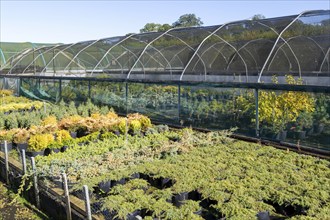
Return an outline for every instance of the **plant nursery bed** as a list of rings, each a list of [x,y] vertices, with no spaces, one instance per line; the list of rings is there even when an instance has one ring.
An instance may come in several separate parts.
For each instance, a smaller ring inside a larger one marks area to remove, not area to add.
[[[8,220],[17,219],[17,220],[24,219],[39,220],[44,219],[48,219],[48,217],[39,211],[33,206],[23,199],[21,198],[14,200],[15,196],[15,194],[8,189],[4,184],[0,182],[0,219],[4,220]]]
[[[40,175],[45,176],[65,170],[69,178],[76,183],[72,188],[72,192],[81,190],[82,185],[87,185],[95,191],[90,196],[96,205],[92,208],[93,212],[104,215],[105,219],[125,219],[135,214],[147,219],[257,219],[259,215],[265,215],[273,219],[326,219],[329,215],[330,197],[329,193],[330,179],[330,161],[314,157],[276,149],[258,144],[235,140],[228,137],[228,133],[214,132],[204,133],[185,129],[180,130],[149,133],[143,136],[119,135],[114,135],[106,139],[90,142],[82,146],[77,145],[69,147],[67,151],[61,154],[52,154],[47,157],[36,157],[37,166],[41,168]]]

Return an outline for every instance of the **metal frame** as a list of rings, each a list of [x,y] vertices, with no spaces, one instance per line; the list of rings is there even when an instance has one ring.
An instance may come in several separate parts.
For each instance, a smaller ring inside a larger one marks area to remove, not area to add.
[[[226,74],[230,69],[234,59],[238,56],[242,62],[242,68],[245,68],[246,82],[249,82],[249,75],[254,74],[253,70],[258,73],[257,82],[261,84],[261,79],[267,69],[268,73],[276,56],[281,50],[291,66],[292,62],[291,53],[293,56],[298,66],[299,77],[302,77],[302,67],[299,59],[290,44],[290,40],[297,38],[295,37],[284,39],[282,35],[299,19],[307,16],[325,16],[330,11],[326,10],[318,11],[305,11],[297,15],[284,18],[285,24],[281,24],[273,27],[267,22],[278,21],[274,19],[252,21],[248,23],[243,20],[225,23],[225,24],[207,27],[173,28],[155,35],[137,34],[132,34],[122,37],[107,38],[64,45],[41,46],[37,49],[35,44],[31,43],[33,49],[27,49],[13,56],[6,60],[4,53],[0,48],[1,57],[4,63],[0,70],[9,69],[8,74],[11,74],[17,65],[24,70],[19,73],[25,74],[31,66],[41,57],[44,66],[40,73],[45,73],[50,64],[53,64],[54,73],[58,71],[65,73],[73,62],[79,66],[76,71],[84,71],[92,76],[105,59],[109,62],[104,68],[108,68],[111,72],[111,64],[108,58],[110,58],[116,62],[117,69],[121,68],[122,75],[127,71],[126,79],[130,78],[138,63],[142,63],[141,71],[144,75],[148,72],[156,73],[160,70],[170,74],[172,82],[172,71],[180,72],[179,80],[183,82],[183,77],[187,74],[188,68],[193,68],[190,70],[204,76],[206,82],[209,65],[213,65],[217,57],[222,56],[226,65],[224,70]],[[256,54],[252,47],[248,47],[251,43],[266,38],[254,39],[247,41],[237,42],[243,45],[238,47],[220,33],[220,31],[236,24],[240,25],[239,32],[251,30],[255,30],[254,24],[258,30],[265,30],[266,32],[275,33],[273,45],[264,62],[256,58]],[[300,36],[311,40],[322,53],[324,58],[319,58],[316,72],[323,74],[322,70],[327,62],[329,67],[329,48],[327,43],[323,46],[313,39],[309,36]],[[173,47],[166,44],[160,48],[152,45],[158,40],[166,36],[179,41],[176,51],[166,50]],[[55,70],[56,67],[54,62],[60,53],[70,61],[64,60],[63,66]],[[27,65],[19,66],[22,61],[33,53],[32,63],[29,59]],[[211,37],[218,38],[213,45],[205,47],[206,42]],[[205,62],[205,57],[212,48],[212,55],[216,55],[214,59],[210,58],[210,62]],[[122,47],[124,51],[119,51],[115,53],[110,52],[117,46]],[[122,58],[127,53],[133,54],[124,63]],[[176,62],[183,67],[178,69],[173,67],[173,62]],[[132,39],[132,44],[125,48],[125,41]],[[147,68],[149,63],[155,61],[155,68]],[[49,52],[57,48],[61,49],[52,56]],[[89,52],[88,48],[93,47],[91,46],[96,45],[96,51]],[[230,56],[223,52],[227,47],[231,48],[229,52]],[[286,45],[291,52],[287,55],[288,51],[281,49]],[[193,38],[189,38],[189,32],[193,32]],[[216,46],[218,43],[223,44],[220,49]],[[281,31],[274,30],[277,27],[281,27]],[[137,49],[133,49],[135,44],[139,44]],[[240,74],[244,77],[244,70],[242,69]],[[97,43],[104,40],[105,45]],[[324,39],[320,38],[320,41],[328,42]],[[87,54],[80,58],[81,53]],[[102,51],[103,46],[107,49]],[[179,57],[181,53],[183,60]],[[80,44],[82,44],[78,47],[74,47]],[[144,36],[148,37],[147,41]],[[147,56],[145,60],[143,56]],[[88,68],[92,68],[91,72]],[[35,55],[36,52],[40,54]],[[150,48],[154,49],[149,51]],[[194,65],[191,64],[195,61]]]

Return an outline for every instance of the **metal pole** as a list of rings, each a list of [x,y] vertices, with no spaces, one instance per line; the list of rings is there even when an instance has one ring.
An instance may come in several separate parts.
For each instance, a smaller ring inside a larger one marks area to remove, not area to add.
[[[181,125],[180,120],[180,115],[181,101],[181,86],[179,82],[178,87],[178,120]]]
[[[33,66],[34,70],[34,75],[36,75],[36,71],[35,58],[35,48],[33,48],[33,64],[34,68]]]
[[[36,170],[35,159],[34,157],[31,157],[31,162],[33,173],[33,179],[34,187],[36,202],[37,208],[40,208],[40,205],[39,192],[37,178]]]
[[[91,83],[89,79],[88,81],[88,96],[90,100],[91,98]]]
[[[86,216],[88,220],[92,220],[91,211],[90,204],[90,200],[89,196],[88,187],[89,186],[85,185],[84,184],[83,189],[85,197],[85,204],[86,212]]]
[[[8,150],[7,141],[4,141],[4,145],[5,157],[5,161],[6,177],[6,182],[9,186],[10,183],[9,182],[9,169],[8,154]]]
[[[71,210],[70,200],[68,187],[67,178],[66,174],[64,173],[62,173],[63,180],[64,186],[64,192],[66,207],[67,220],[71,220],[72,219]]]
[[[23,174],[27,174],[26,158],[25,150],[23,149],[22,149],[22,156],[23,170]]]
[[[59,100],[63,99],[62,98],[62,79],[59,79]]]
[[[126,116],[127,118],[128,110],[128,84],[129,83],[125,82],[125,86],[126,88],[125,93],[126,107]]]
[[[259,93],[258,89],[255,89],[255,99],[256,113],[255,118],[256,116],[255,120],[256,118],[256,137],[260,137],[259,119],[259,108],[258,110],[259,102],[259,95],[258,91]]]

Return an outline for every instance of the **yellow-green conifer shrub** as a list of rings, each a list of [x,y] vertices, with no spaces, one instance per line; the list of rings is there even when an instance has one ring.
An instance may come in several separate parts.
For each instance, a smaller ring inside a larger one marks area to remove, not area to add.
[[[56,140],[58,143],[62,143],[67,140],[72,139],[72,137],[70,135],[69,131],[65,130],[59,130],[55,132],[56,136]]]
[[[40,134],[32,135],[29,140],[28,143],[28,151],[32,151],[36,152],[41,151],[45,149],[54,141],[54,137],[53,135],[48,133],[49,134]]]
[[[296,122],[298,117],[302,112],[309,113],[313,112],[315,108],[315,100],[310,93],[294,91],[284,91],[280,92],[270,91],[261,91],[259,97],[259,119],[261,122],[265,122],[270,125],[272,125],[272,130],[276,131],[280,131],[284,129],[288,122]],[[291,85],[302,85],[303,83],[301,78],[295,80],[293,76],[287,75],[286,78],[286,82]],[[275,76],[272,81],[277,84],[278,82]]]
[[[15,132],[14,136],[13,137],[13,141],[18,144],[20,144],[27,143],[30,136],[30,132],[26,129],[17,129]]]
[[[135,119],[136,120],[131,120],[129,123],[129,130],[133,133],[135,134],[141,131],[141,129],[142,125],[140,121]]]
[[[0,90],[0,96],[9,96],[13,95],[13,91],[11,90]]]

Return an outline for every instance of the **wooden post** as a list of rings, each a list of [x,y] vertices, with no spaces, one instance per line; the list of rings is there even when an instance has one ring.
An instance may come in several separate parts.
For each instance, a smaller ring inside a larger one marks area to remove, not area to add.
[[[85,197],[85,202],[86,214],[87,220],[92,220],[91,211],[90,204],[90,200],[89,196],[88,187],[89,186],[85,185],[84,184],[83,189]]]
[[[5,162],[6,178],[6,182],[9,186],[10,183],[9,182],[9,166],[8,157],[9,159],[8,154],[8,150],[7,141],[4,141],[4,145],[5,157]]]
[[[33,180],[34,186],[35,196],[37,208],[41,209],[40,208],[40,205],[39,192],[37,178],[36,170],[35,159],[34,157],[31,157],[31,162],[33,173]]]
[[[25,150],[23,148],[22,151],[22,160],[23,170],[23,174],[26,174],[27,173],[26,162]]]
[[[64,188],[64,192],[66,207],[67,220],[71,220],[72,219],[71,212],[71,208],[70,201],[69,192],[68,188],[67,177],[65,173],[62,173],[63,182]]]

